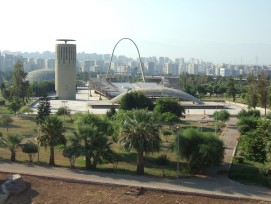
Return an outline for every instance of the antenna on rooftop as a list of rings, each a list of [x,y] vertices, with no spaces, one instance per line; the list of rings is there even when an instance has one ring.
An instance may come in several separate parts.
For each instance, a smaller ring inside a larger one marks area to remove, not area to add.
[[[73,39],[56,39],[56,41],[64,41],[65,43],[66,45],[68,41],[77,41]]]

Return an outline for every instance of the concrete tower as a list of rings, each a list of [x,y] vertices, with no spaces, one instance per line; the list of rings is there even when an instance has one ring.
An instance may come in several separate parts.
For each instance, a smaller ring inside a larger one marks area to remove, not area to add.
[[[71,100],[75,100],[76,98],[76,45],[74,44],[67,44],[68,41],[74,41],[76,40],[64,39],[59,39],[56,41],[64,41],[65,43],[60,44],[56,44],[55,51],[56,55],[55,62],[55,83],[56,95],[60,98],[58,99]]]

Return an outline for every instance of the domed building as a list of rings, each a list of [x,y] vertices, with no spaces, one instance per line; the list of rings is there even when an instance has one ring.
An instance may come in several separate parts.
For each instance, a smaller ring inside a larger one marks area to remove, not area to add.
[[[49,69],[40,69],[38,70],[33,71],[29,72],[28,71],[27,79],[30,83],[33,82],[38,82],[50,80],[55,80],[55,70]]]

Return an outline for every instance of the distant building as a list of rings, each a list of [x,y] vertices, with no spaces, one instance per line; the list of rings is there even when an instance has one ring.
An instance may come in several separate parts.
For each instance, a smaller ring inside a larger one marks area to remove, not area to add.
[[[66,44],[56,44],[56,56],[55,65],[56,67],[55,80],[56,96],[60,98],[58,99],[71,100],[75,100],[76,98],[76,45],[74,44],[67,44],[67,41],[64,40]]]
[[[55,67],[55,59],[45,59],[45,69],[53,69],[54,71]]]

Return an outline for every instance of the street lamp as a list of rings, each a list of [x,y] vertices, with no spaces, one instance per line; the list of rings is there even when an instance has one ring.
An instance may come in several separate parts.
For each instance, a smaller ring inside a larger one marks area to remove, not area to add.
[[[69,102],[67,101],[63,101],[65,100],[61,101],[63,103],[64,111],[64,121],[65,123],[65,119],[66,109],[66,105],[65,104]]]
[[[177,171],[176,169],[177,178],[179,178],[179,165],[180,157],[179,152],[180,154],[179,148],[180,150],[179,145],[179,133],[178,135],[180,128],[180,126],[177,126],[176,129],[177,144]]]
[[[101,77],[99,73],[98,77],[99,75],[99,91],[100,93],[99,100],[102,100],[101,93]]]
[[[217,129],[217,104],[216,106],[215,119],[215,135],[216,137]]]
[[[202,117],[201,120],[201,131],[202,133],[203,125],[203,119],[205,119],[205,117]]]

